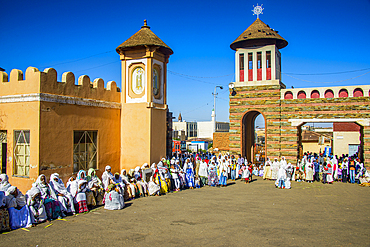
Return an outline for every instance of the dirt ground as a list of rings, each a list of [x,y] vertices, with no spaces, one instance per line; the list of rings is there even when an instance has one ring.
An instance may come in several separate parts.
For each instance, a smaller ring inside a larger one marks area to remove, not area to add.
[[[227,188],[219,188],[207,187],[200,189],[182,191],[158,197],[150,197],[137,199],[126,203],[126,207],[119,211],[108,211],[102,207],[90,213],[67,217],[67,221],[59,220],[53,221],[51,226],[47,227],[50,223],[43,223],[26,231],[21,229],[4,234],[0,234],[0,246],[130,246],[349,246],[370,246],[370,188],[349,184],[337,183],[330,185],[301,183],[293,182],[291,190],[281,190],[274,188],[274,181],[266,181],[259,178],[249,184],[244,184],[240,180],[235,183],[229,181]]]

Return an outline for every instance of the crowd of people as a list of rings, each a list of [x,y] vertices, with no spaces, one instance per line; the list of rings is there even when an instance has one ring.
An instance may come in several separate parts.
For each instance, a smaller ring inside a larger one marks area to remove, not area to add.
[[[356,183],[369,183],[370,177],[363,165],[356,156],[350,157],[342,156],[341,158],[305,153],[304,157],[295,165],[286,162],[283,156],[279,162],[276,158],[272,163],[268,157],[264,165],[255,165],[239,155],[222,155],[185,153],[180,155],[176,155],[170,159],[163,158],[157,163],[153,163],[150,167],[147,163],[127,171],[123,169],[113,174],[110,165],[106,166],[101,178],[97,177],[95,169],[91,168],[87,171],[81,170],[75,176],[71,176],[65,185],[57,173],[52,174],[49,179],[45,175],[41,174],[29,190],[24,194],[15,186],[10,185],[7,174],[0,174],[0,213],[1,231],[5,231],[32,226],[42,222],[58,219],[71,215],[87,212],[95,207],[104,205],[104,209],[113,210],[123,209],[126,201],[147,196],[159,196],[171,192],[175,192],[186,189],[200,188],[204,186],[221,187],[227,186],[228,179],[234,181],[238,179],[246,183],[250,183],[253,175],[263,177],[263,179],[274,180],[277,188],[287,189],[291,188],[291,181],[305,181],[309,182],[318,181],[329,183],[336,181]]]
[[[257,167],[258,173],[263,176],[263,179],[276,180],[275,185],[278,188],[291,188],[291,181],[303,182],[304,181],[310,183],[315,181],[324,183],[331,184],[335,181],[346,183],[359,184],[363,186],[369,186],[370,179],[370,175],[356,154],[352,156],[343,155],[339,158],[337,156],[311,153],[312,152],[306,152],[301,160],[298,160],[297,164],[293,165],[291,163],[287,163],[283,156],[279,162],[276,157],[272,163],[268,157],[264,166]]]

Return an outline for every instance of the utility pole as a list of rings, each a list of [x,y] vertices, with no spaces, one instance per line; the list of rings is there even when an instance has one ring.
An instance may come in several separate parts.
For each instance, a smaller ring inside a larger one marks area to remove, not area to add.
[[[213,129],[213,133],[216,132],[216,95],[219,95],[216,93],[216,89],[219,88],[222,90],[224,88],[221,86],[215,86],[214,93],[212,93],[214,97],[214,102],[212,115]]]

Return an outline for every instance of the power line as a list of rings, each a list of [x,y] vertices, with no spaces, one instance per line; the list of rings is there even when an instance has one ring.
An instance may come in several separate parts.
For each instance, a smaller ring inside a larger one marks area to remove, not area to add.
[[[114,51],[116,50],[110,50],[112,51],[108,51],[100,53],[99,53],[86,57],[70,61],[59,63],[48,66],[51,67],[63,64],[71,63],[76,62],[87,59],[93,57],[104,54],[113,52]]]
[[[111,64],[116,63],[121,61],[115,61],[113,62],[112,62],[101,65],[89,68],[77,71],[73,72],[75,73],[84,71],[98,68]]]
[[[348,71],[330,72],[322,73],[301,73],[303,74],[299,73],[284,73],[282,74],[289,75],[326,75],[339,74],[350,73],[354,72],[370,70],[370,68],[365,68],[363,69],[354,70]]]
[[[196,76],[188,75],[176,72],[170,70],[166,70],[169,72],[173,74],[186,77],[201,78],[218,78],[230,76],[235,74],[234,73],[225,75],[210,77]]]
[[[337,81],[327,82],[323,82],[311,81],[302,79],[292,76],[288,74],[282,73],[285,74],[287,76],[288,76],[297,80],[300,80],[305,82],[314,83],[335,83],[347,81],[355,79],[363,76],[370,73],[370,71],[367,72],[358,76],[347,79]]]

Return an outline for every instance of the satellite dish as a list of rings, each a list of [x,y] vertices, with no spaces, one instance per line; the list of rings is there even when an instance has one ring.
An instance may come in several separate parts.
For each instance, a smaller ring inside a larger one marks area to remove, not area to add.
[[[228,83],[230,84],[228,85],[230,89],[233,89],[235,87],[234,83],[230,82],[232,83]]]

